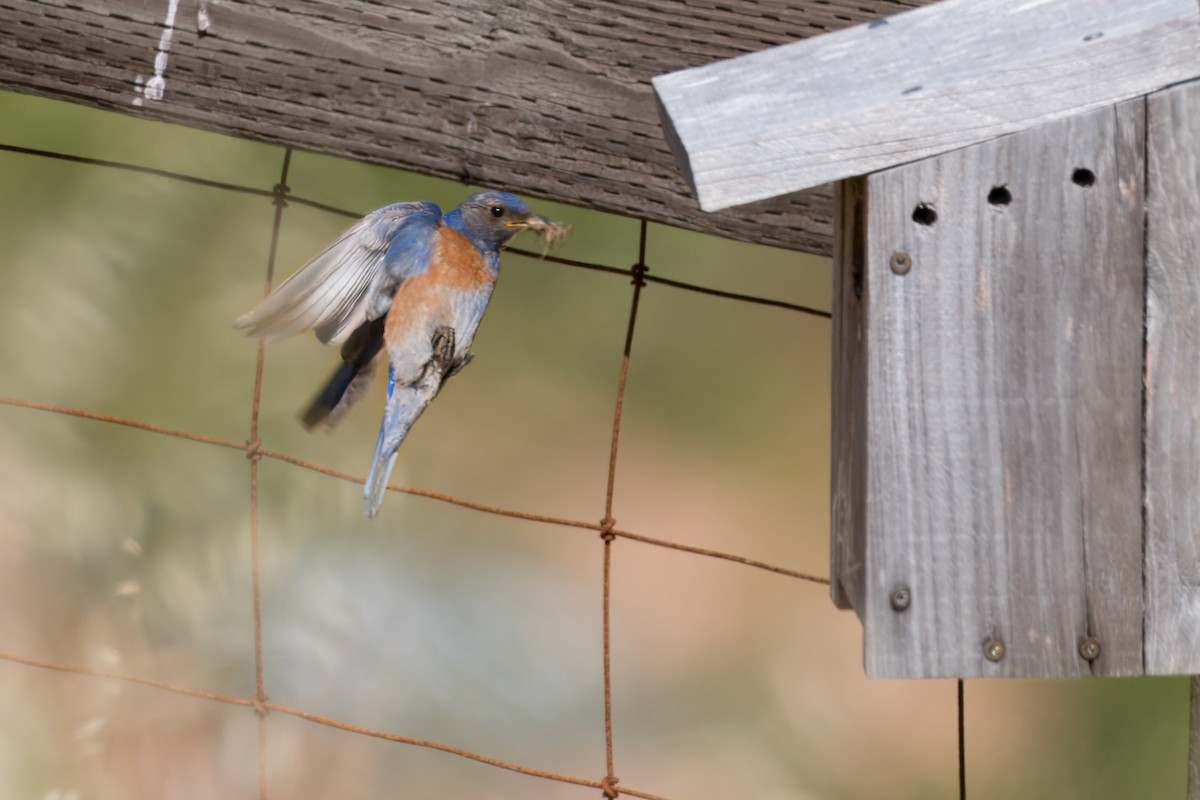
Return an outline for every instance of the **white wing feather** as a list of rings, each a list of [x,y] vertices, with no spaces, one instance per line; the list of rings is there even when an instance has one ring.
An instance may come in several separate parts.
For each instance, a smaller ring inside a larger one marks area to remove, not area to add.
[[[399,203],[378,209],[352,225],[333,243],[287,279],[253,309],[236,320],[235,327],[248,328],[250,333],[271,341],[315,329],[320,340],[328,344],[338,344],[367,319],[374,290],[388,279],[385,257],[389,245],[398,231],[416,214],[424,222],[436,223],[441,211],[432,203]]]

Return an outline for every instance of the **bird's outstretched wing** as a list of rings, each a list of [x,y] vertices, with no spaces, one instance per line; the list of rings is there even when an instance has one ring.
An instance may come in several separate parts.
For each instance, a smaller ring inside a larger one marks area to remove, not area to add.
[[[389,205],[373,211],[346,230],[338,239],[281,284],[257,306],[234,322],[237,328],[249,328],[249,333],[273,340],[314,329],[319,339],[326,344],[340,344],[364,322],[385,315],[397,287],[410,276],[427,268],[431,252],[433,235],[441,219],[441,210],[433,202],[414,202]]]

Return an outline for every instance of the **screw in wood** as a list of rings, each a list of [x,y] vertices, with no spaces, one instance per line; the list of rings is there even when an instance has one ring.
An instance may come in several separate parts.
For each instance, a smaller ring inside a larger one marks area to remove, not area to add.
[[[1101,644],[1095,637],[1088,637],[1080,641],[1078,647],[1078,653],[1084,659],[1090,662],[1098,658],[1101,652]]]
[[[890,595],[890,604],[892,609],[897,612],[901,612],[905,611],[910,607],[912,599],[911,590],[906,585],[902,585],[895,588]]]
[[[912,269],[912,260],[910,255],[904,252],[897,251],[892,254],[889,263],[891,270],[898,275],[905,275]]]
[[[989,661],[998,662],[1003,659],[1006,653],[1006,648],[1004,644],[1001,640],[994,638],[988,638],[982,645],[983,654]]]

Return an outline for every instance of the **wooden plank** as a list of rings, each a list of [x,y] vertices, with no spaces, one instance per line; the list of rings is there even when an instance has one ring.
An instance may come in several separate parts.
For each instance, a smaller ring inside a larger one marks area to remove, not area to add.
[[[866,178],[853,178],[838,183],[835,192],[836,210],[833,294],[834,318],[832,350],[832,391],[833,425],[831,433],[831,521],[830,525],[831,597],[838,608],[864,609],[866,527],[865,502],[867,373],[864,329],[868,300],[864,292],[865,259],[867,255],[866,222]]]
[[[715,210],[788,193],[901,164],[1100,107],[1200,75],[1200,8],[1195,0],[1044,0],[1017,4],[1009,0],[946,0],[928,7],[825,36],[653,79],[677,155],[703,209]]]
[[[1147,101],[1147,205],[1150,221],[1147,237],[1146,420],[1146,670],[1153,674],[1200,673],[1200,405],[1200,83],[1192,83],[1152,95]]]
[[[828,188],[720,215],[703,215],[689,196],[662,134],[649,78],[666,71],[710,62],[833,30],[920,3],[901,0],[772,0],[759,4],[698,0],[683,13],[675,0],[656,0],[635,4],[603,0],[492,3],[484,0],[422,0],[397,6],[365,0],[297,0],[285,4],[248,0],[81,0],[0,0],[0,87],[485,185],[737,238],[818,253],[830,251],[832,207]],[[147,97],[147,86],[161,90],[161,100]]]
[[[865,656],[868,675],[879,677],[1069,676],[1135,674],[1142,670],[1142,492],[1141,469],[1143,300],[1143,103],[1139,99],[870,176],[867,187],[867,428],[866,520]],[[911,589],[911,606],[901,613],[890,607],[891,592],[901,586]],[[1078,645],[1089,636],[1099,642],[1099,658],[1081,659]],[[1003,659],[985,659],[983,642],[1003,642]],[[897,252],[912,260],[907,275],[888,268]]]

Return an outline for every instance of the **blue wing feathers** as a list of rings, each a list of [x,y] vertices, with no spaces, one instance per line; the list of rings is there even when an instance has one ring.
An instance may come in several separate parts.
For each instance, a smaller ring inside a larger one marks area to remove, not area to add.
[[[325,422],[332,426],[346,409],[368,385],[374,370],[374,362],[383,347],[383,332],[386,318],[381,317],[364,323],[350,335],[341,348],[342,363],[335,371],[323,389],[310,404],[301,417],[302,424],[309,430]]]

